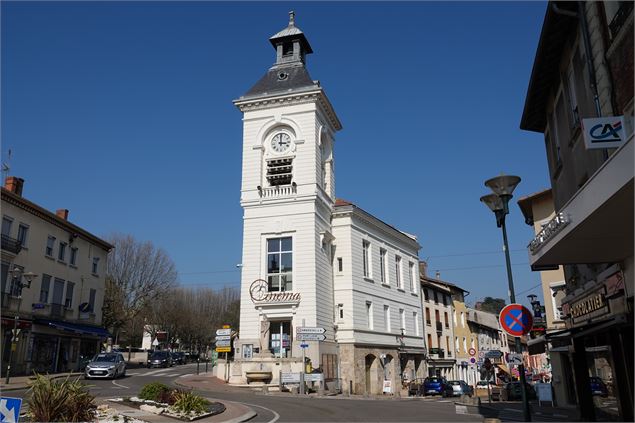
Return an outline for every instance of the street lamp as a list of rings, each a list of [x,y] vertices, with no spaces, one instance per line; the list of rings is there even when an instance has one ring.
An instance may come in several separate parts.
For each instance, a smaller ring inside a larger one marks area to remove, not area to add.
[[[5,383],[8,385],[10,380],[10,375],[13,351],[17,349],[18,329],[17,330],[21,303],[22,288],[30,288],[32,281],[38,276],[32,272],[28,272],[24,273],[20,267],[14,267],[14,269],[10,271],[13,279],[13,286],[17,287],[18,297],[19,300],[17,310],[14,321],[14,328],[12,332],[12,342],[9,354]],[[21,282],[21,278],[25,278],[26,283]]]
[[[513,281],[505,221],[505,217],[509,212],[508,204],[516,187],[521,181],[521,177],[510,175],[502,175],[486,180],[484,185],[491,189],[493,193],[481,197],[480,201],[486,204],[495,215],[497,226],[502,229],[507,272],[510,303],[516,303]],[[526,388],[524,365],[522,364],[518,368],[519,372],[523,405],[523,413],[525,421],[531,421],[528,399]],[[521,337],[515,337],[515,343],[517,352],[522,355]]]

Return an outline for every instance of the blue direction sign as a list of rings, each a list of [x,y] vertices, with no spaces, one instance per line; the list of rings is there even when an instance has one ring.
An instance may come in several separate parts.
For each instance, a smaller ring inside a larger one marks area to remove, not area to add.
[[[22,399],[20,398],[4,397],[0,397],[0,422],[12,423],[16,423],[18,422]]]
[[[531,311],[527,308],[520,304],[511,304],[504,307],[501,311],[499,317],[499,321],[503,329],[509,334],[516,337],[528,334],[533,326],[533,317]]]

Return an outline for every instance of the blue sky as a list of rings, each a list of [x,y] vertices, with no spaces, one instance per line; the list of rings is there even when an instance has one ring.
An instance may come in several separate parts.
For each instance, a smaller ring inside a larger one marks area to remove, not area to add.
[[[238,285],[242,238],[242,212],[239,205],[242,130],[241,113],[231,104],[263,75],[276,58],[267,38],[288,25],[288,10],[296,10],[296,23],[305,33],[315,53],[307,57],[311,78],[320,80],[345,128],[336,135],[336,195],[351,201],[385,221],[419,237],[421,258],[428,259],[430,271],[471,291],[468,302],[488,295],[508,298],[501,234],[491,213],[478,199],[488,192],[482,181],[504,172],[522,177],[507,220],[516,291],[520,293],[540,284],[539,274],[530,272],[526,247],[533,234],[515,203],[518,198],[550,186],[542,135],[519,130],[525,95],[546,6],[545,2],[415,2],[393,3],[278,2],[234,3],[208,2],[3,2],[2,7],[2,154],[12,149],[11,174],[25,178],[25,197],[51,210],[69,208],[71,221],[102,237],[114,232],[128,233],[164,248],[177,264],[182,284],[211,286]],[[518,296],[524,302],[528,293],[540,294],[538,287]]]

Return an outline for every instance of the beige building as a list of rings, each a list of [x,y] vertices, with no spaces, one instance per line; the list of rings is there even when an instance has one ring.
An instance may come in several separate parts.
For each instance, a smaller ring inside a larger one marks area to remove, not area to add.
[[[469,292],[453,284],[447,283],[447,286],[450,288],[453,307],[452,320],[454,331],[454,344],[456,361],[455,370],[455,378],[466,381],[470,385],[475,385],[479,380],[476,363],[471,363],[472,359],[478,360],[477,339],[477,334],[473,332],[467,318],[468,312],[465,302],[465,297]]]
[[[545,311],[545,329],[544,334],[528,341],[529,352],[532,356],[547,353],[551,370],[551,378],[555,400],[559,404],[575,403],[575,393],[573,389],[574,385],[571,372],[566,370],[562,364],[568,362],[568,339],[562,340],[555,336],[551,342],[547,342],[547,336],[555,335],[566,328],[562,311],[562,301],[566,294],[565,290],[566,284],[562,266],[555,266],[555,269],[541,271],[540,274]],[[540,233],[543,229],[555,216],[552,192],[551,188],[518,199],[518,204],[525,218],[527,224],[533,226],[535,235]],[[538,358],[532,360],[534,366],[540,365]]]
[[[68,221],[68,210],[62,209],[53,213],[26,199],[22,195],[24,181],[20,178],[8,177],[2,190],[2,271],[1,275],[2,305],[2,333],[3,337],[2,372],[6,371],[14,326],[20,329],[16,350],[12,355],[11,375],[35,372],[58,372],[78,369],[81,364],[82,357],[89,357],[99,351],[100,342],[110,334],[101,326],[107,255],[112,246],[94,235]],[[28,279],[23,276],[30,273],[36,275],[28,287]]]

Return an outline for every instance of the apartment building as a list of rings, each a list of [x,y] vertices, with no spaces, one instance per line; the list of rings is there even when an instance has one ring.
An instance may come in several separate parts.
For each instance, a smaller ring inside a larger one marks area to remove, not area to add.
[[[511,376],[511,372],[505,362],[505,354],[510,352],[508,340],[506,335],[502,329],[497,315],[487,312],[470,308],[467,308],[467,319],[469,323],[471,332],[475,334],[477,341],[477,349],[480,362],[488,357],[495,368],[495,380],[500,379],[507,380]],[[479,366],[480,380],[486,379],[483,367]]]
[[[532,358],[532,367],[550,370],[550,378],[554,391],[555,401],[560,404],[576,404],[573,376],[570,370],[568,345],[570,341],[568,337],[557,336],[565,327],[564,316],[562,310],[562,301],[566,295],[566,286],[564,272],[562,266],[555,266],[552,270],[540,271],[541,285],[545,310],[545,325],[543,335],[528,340],[529,353]],[[552,189],[546,189],[523,197],[518,200],[518,204],[527,224],[532,226],[536,235],[540,233],[555,216]],[[544,363],[543,353],[549,358],[549,363]]]
[[[476,363],[472,363],[472,359],[478,360],[477,341],[477,334],[473,333],[467,317],[468,311],[465,301],[465,297],[469,292],[451,283],[446,283],[450,289],[453,307],[452,316],[452,322],[454,330],[454,343],[456,364],[455,365],[455,378],[466,381],[469,385],[475,385],[479,380]],[[469,353],[472,348],[475,353],[474,355]]]
[[[439,279],[440,275],[437,273],[436,278],[427,277],[425,261],[420,263],[420,274],[421,291],[423,295],[423,304],[425,328],[426,345],[428,349],[427,365],[429,375],[435,375],[452,379],[456,377],[455,373],[456,357],[454,327],[452,323],[453,310],[452,291],[446,282]]]
[[[602,418],[633,421],[633,293],[635,284],[634,241],[634,204],[633,94],[634,88],[633,1],[583,2],[552,2],[548,3],[530,79],[520,125],[521,129],[543,134],[556,214],[528,245],[531,269],[538,271],[563,266],[566,296],[562,300],[562,312],[567,330],[551,334],[547,339],[557,337],[565,340],[581,418],[591,420]],[[609,387],[609,400],[595,401],[591,391],[590,377],[600,377]]]
[[[70,222],[68,209],[61,209],[53,213],[23,197],[24,179],[8,176],[2,189],[2,270],[1,274],[3,354],[2,371],[6,371],[12,340],[12,329],[20,329],[16,349],[12,355],[11,374],[29,374],[34,371],[45,373],[78,370],[82,357],[90,357],[100,350],[100,342],[110,335],[101,325],[105,283],[106,262],[108,253],[113,247],[108,243]],[[30,284],[26,276],[32,275]]]

